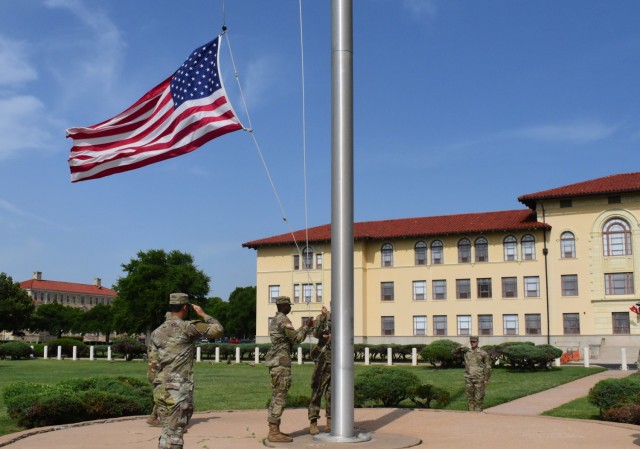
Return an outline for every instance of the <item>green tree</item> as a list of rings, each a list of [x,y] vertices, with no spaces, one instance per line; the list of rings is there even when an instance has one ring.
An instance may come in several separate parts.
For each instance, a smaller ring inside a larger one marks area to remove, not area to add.
[[[84,312],[80,309],[63,305],[55,302],[50,304],[45,304],[38,306],[32,316],[29,328],[34,331],[47,331],[50,335],[54,335],[58,338],[62,338],[62,334],[74,331],[81,331]]]
[[[219,320],[225,328],[225,332],[228,336],[228,328],[227,324],[229,313],[229,302],[223,300],[219,297],[210,297],[207,301],[203,308],[206,313],[211,316]]]
[[[33,301],[29,296],[26,291],[21,288],[19,282],[14,282],[12,278],[3,272],[0,275],[0,328],[15,333],[27,328],[29,320],[35,308]]]
[[[150,250],[146,252],[138,252],[137,258],[122,266],[125,276],[118,279],[113,289],[119,294],[113,304],[116,330],[130,334],[145,333],[148,339],[153,329],[163,322],[165,314],[168,308],[168,298],[171,292],[188,293],[191,301],[198,304],[204,304],[209,290],[210,278],[195,266],[193,257],[189,254],[175,250],[168,253],[163,250]]]
[[[82,324],[83,332],[88,333],[93,333],[104,334],[106,343],[109,343],[109,337],[114,329],[114,317],[113,308],[111,305],[99,304],[85,312],[83,323]]]
[[[229,336],[234,336],[240,338],[253,338],[256,334],[256,287],[237,287],[230,295],[228,304],[229,304],[226,320],[222,322],[225,327],[225,333]]]

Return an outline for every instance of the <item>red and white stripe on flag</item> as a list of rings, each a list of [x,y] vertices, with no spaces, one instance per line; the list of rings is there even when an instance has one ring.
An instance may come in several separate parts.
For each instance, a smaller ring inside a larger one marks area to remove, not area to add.
[[[218,38],[195,50],[176,73],[152,89],[124,112],[108,120],[93,126],[67,129],[67,136],[73,139],[69,160],[72,182],[93,179],[131,170],[191,152],[210,140],[227,133],[243,129],[228,100],[218,69]]]

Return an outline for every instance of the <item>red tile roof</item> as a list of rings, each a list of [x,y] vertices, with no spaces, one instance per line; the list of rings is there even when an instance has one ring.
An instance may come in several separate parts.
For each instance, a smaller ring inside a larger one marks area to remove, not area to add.
[[[30,279],[26,281],[20,282],[20,287],[24,289],[37,290],[43,290],[65,292],[88,295],[117,297],[117,293],[113,290],[105,287],[99,287],[95,285],[55,281]]]
[[[537,200],[595,195],[614,194],[628,192],[636,192],[640,191],[640,171],[634,173],[618,174],[572,184],[565,186],[520,196],[518,200],[529,207],[534,208]]]
[[[550,226],[537,221],[535,213],[528,209],[518,210],[462,214],[443,216],[411,218],[379,221],[361,222],[354,224],[354,240],[380,240],[396,238],[422,237],[453,234],[482,233],[542,229],[550,229]],[[331,225],[323,225],[306,230],[301,230],[290,233],[244,243],[243,247],[256,249],[265,246],[293,244],[294,238],[300,244],[305,245],[307,232],[309,243],[329,242],[331,238]]]

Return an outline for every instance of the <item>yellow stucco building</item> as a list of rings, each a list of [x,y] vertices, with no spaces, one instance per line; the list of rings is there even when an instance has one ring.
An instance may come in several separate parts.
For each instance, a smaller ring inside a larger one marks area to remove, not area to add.
[[[444,337],[465,343],[469,335],[481,335],[483,345],[518,340],[552,344],[564,349],[590,346],[596,355],[601,351],[640,346],[640,317],[632,310],[639,301],[637,273],[640,266],[640,172],[605,177],[520,196],[518,200],[526,207],[516,210],[354,223],[354,343],[427,343]],[[331,259],[330,224],[296,232],[248,242],[242,245],[257,250],[257,342],[268,341],[268,322],[275,312],[274,298],[280,295],[290,296],[294,304],[290,317],[296,326],[306,317],[318,314],[322,304],[331,305]]]

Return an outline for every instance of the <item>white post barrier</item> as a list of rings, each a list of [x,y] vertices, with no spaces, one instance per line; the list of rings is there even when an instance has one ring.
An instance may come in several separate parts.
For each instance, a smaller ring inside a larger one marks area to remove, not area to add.
[[[221,348],[217,347],[215,349],[215,362],[218,363],[220,362],[220,349]]]
[[[48,346],[44,346],[43,351],[43,359],[46,360],[48,359]]]
[[[107,360],[110,361],[112,360],[112,353],[111,346],[109,346],[107,350]]]
[[[297,355],[298,361],[298,365],[302,365],[302,348],[300,347],[298,347]]]
[[[387,365],[391,366],[393,364],[392,357],[392,348],[388,347],[390,348],[387,348]]]
[[[626,352],[626,348],[621,348],[621,359],[622,361],[621,366],[621,370],[623,371],[627,371],[628,369],[627,357]]]
[[[259,347],[257,347],[255,348],[254,357],[254,362],[255,364],[259,364],[259,358],[260,354]]]
[[[62,350],[61,346],[58,346],[57,349],[57,360],[61,360],[62,358]]]
[[[417,366],[417,348],[412,348],[412,364],[413,366]]]
[[[77,346],[73,346],[72,351],[72,360],[77,360]]]
[[[561,365],[561,358],[556,358],[555,361],[555,365],[556,367],[560,367]]]
[[[240,347],[238,346],[236,346],[235,350],[236,364],[239,364],[241,361],[240,351]]]
[[[92,362],[94,360],[95,348],[94,346],[90,346],[90,352],[89,357]]]
[[[370,363],[370,351],[369,347],[365,347],[365,351],[364,360],[365,365],[369,365]]]
[[[586,368],[590,367],[590,350],[588,346],[586,346],[583,348],[583,352],[584,366]]]
[[[196,362],[201,362],[201,347],[197,346],[199,347],[196,347]]]

